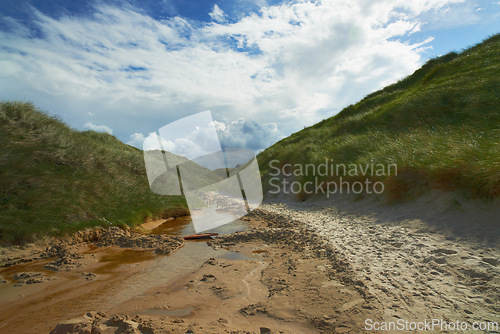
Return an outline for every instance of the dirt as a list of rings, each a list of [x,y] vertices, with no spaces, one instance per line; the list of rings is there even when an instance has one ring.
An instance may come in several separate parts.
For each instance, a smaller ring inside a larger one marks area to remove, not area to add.
[[[258,333],[262,332],[283,333],[360,332],[365,318],[379,319],[378,307],[367,294],[361,283],[351,279],[352,272],[348,264],[337,258],[338,254],[326,246],[310,232],[298,227],[289,228],[280,217],[256,213],[247,218],[252,228],[248,231],[235,233],[217,238],[208,244],[217,249],[228,249],[240,255],[207,259],[200,268],[171,280],[168,284],[151,289],[145,295],[132,299],[119,307],[121,311],[131,315],[138,311],[141,320],[148,319],[160,327],[173,333],[185,333],[191,330],[196,333]],[[187,311],[182,317],[171,316],[177,312]],[[289,243],[290,237],[297,242]]]
[[[2,272],[3,277],[9,276],[9,269],[23,269],[35,273],[41,268],[45,270],[41,275],[51,278],[36,289],[30,286],[10,288],[11,295],[0,303],[0,308],[9,305],[9,310],[0,315],[0,331],[71,333],[193,333],[296,333],[360,332],[365,318],[380,319],[379,306],[367,292],[362,283],[353,279],[352,269],[336,250],[328,246],[312,232],[298,226],[291,226],[281,217],[258,212],[246,218],[250,230],[221,236],[210,242],[211,248],[198,242],[190,244],[213,252],[214,256],[191,269],[187,268],[171,278],[163,281],[157,277],[148,284],[142,273],[153,270],[158,261],[169,261],[169,257],[138,257],[140,253],[125,254],[114,244],[127,245],[130,252],[144,251],[142,241],[136,241],[133,232],[113,230],[95,235],[84,233],[72,240],[86,240],[91,242],[50,247],[34,261],[13,266]],[[80,263],[67,263],[56,272],[47,269],[57,258],[70,258]],[[149,254],[156,246],[157,239],[153,237]],[[24,297],[18,298],[14,289],[25,289],[17,291]],[[103,260],[119,259],[118,262],[101,262]],[[133,237],[125,241],[130,232]],[[138,291],[136,284],[143,285]]]
[[[166,235],[144,234],[129,230],[124,230],[118,227],[111,227],[104,230],[96,241],[95,244],[100,247],[118,245],[117,246],[137,249],[150,250],[154,251],[155,254],[169,255],[183,245],[183,240],[178,237]]]
[[[180,237],[165,235],[157,235],[140,233],[136,230],[128,229],[124,229],[114,226],[106,228],[99,227],[83,230],[64,238],[57,238],[47,239],[42,241],[21,246],[5,247],[0,248],[0,268],[46,259],[52,259],[52,261],[46,265],[47,269],[55,271],[68,270],[79,267],[84,255],[78,253],[79,246],[83,244],[90,244],[99,247],[119,246],[125,248],[131,248],[151,251],[157,254],[169,255],[183,245],[183,241]],[[157,224],[161,224],[161,222],[152,222],[142,228],[148,232],[148,228]]]
[[[363,333],[365,320],[380,321],[439,319],[447,321],[498,321],[500,299],[498,230],[493,229],[475,233],[467,230],[460,233],[456,227],[451,231],[423,219],[403,219],[395,212],[368,213],[358,209],[357,214],[339,210],[329,203],[281,203],[267,204],[243,218],[249,227],[243,231],[221,235],[208,242],[189,242],[179,249],[180,238],[157,233],[167,231],[181,233],[174,219],[162,224],[152,223],[142,229],[156,228],[156,233],[146,234],[112,228],[105,231],[91,231],[81,232],[61,244],[46,245],[37,252],[35,246],[5,250],[2,263],[11,265],[1,271],[0,276],[8,283],[0,284],[0,332],[53,333]],[[179,226],[186,226],[186,221],[179,221]]]

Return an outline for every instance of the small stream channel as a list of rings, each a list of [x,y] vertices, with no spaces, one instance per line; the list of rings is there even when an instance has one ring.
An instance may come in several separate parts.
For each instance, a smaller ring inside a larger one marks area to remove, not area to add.
[[[90,310],[108,310],[118,306],[134,297],[146,297],[145,292],[154,287],[165,283],[176,276],[187,273],[198,268],[209,258],[248,259],[239,253],[221,249],[215,250],[207,245],[206,239],[196,241],[186,241],[184,246],[169,256],[161,255],[155,255],[148,251],[128,249],[120,249],[112,251],[106,248],[92,248],[91,253],[99,255],[100,265],[93,271],[97,276],[95,281],[85,281],[78,272],[60,272],[58,277],[59,287],[51,291],[44,287],[44,283],[40,283],[40,287],[44,292],[40,296],[34,289],[35,294],[30,297],[32,310],[32,316],[38,315],[46,317],[43,304],[50,303],[52,316],[60,319],[80,316]],[[150,233],[183,236],[195,233],[190,217],[182,217],[168,220]],[[224,234],[247,230],[249,226],[244,222],[238,220],[209,231]],[[19,307],[27,307],[22,306],[23,302],[15,296],[19,288],[13,286],[14,282],[0,284],[0,296],[6,297],[12,301],[19,301]],[[43,260],[27,265],[14,266],[7,269],[13,273],[19,271],[40,271],[47,260]],[[129,271],[143,261],[150,261],[139,271]],[[22,322],[24,317],[20,317],[7,322],[12,324]],[[186,314],[191,311],[185,310]]]
[[[169,280],[179,275],[186,273],[199,267],[210,258],[222,258],[238,260],[239,259],[243,260],[248,259],[241,254],[223,249],[215,250],[207,245],[207,240],[195,240],[191,241],[186,241],[184,246],[169,256],[157,256],[149,255],[155,259],[153,263],[142,271],[120,281],[119,283],[112,286],[104,293],[110,297],[109,303],[113,306],[121,304],[132,296],[136,296],[153,287],[165,283]],[[192,223],[190,217],[181,217],[169,220],[151,231],[156,234],[165,234],[177,236],[183,236],[196,233]],[[124,250],[123,253],[127,256],[123,256],[121,252],[103,260],[113,267],[124,264],[134,264],[133,258],[137,257],[137,262],[149,259],[140,251],[136,251]],[[224,234],[247,230],[248,228],[246,223],[238,220],[209,231]],[[95,273],[99,273],[98,269]]]

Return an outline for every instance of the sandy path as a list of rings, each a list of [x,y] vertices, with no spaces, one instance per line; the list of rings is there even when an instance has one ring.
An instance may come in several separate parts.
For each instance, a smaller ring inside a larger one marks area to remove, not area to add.
[[[405,226],[377,222],[373,217],[347,215],[329,207],[313,207],[309,205],[289,203],[261,205],[261,209],[278,214],[303,223],[325,239],[341,252],[352,265],[360,279],[365,283],[369,290],[384,307],[383,313],[385,321],[395,321],[400,318],[411,321],[442,319],[446,321],[465,321],[471,323],[475,321],[499,321],[500,309],[500,268],[497,261],[500,257],[499,247],[488,248],[480,243],[451,237],[444,234],[436,233],[417,227]]]

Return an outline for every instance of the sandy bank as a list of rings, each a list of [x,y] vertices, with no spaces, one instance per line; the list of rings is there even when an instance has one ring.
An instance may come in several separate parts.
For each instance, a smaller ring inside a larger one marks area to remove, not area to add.
[[[332,247],[338,250],[354,270],[356,279],[361,281],[382,307],[383,318],[387,321],[402,319],[421,322],[425,319],[441,319],[448,322],[463,321],[471,324],[476,321],[482,322],[499,321],[500,307],[500,230],[498,226],[499,207],[491,203],[455,202],[444,196],[428,196],[413,202],[394,205],[383,205],[368,201],[348,201],[336,199],[298,203],[280,198],[279,203],[263,205],[262,209],[308,227]]]

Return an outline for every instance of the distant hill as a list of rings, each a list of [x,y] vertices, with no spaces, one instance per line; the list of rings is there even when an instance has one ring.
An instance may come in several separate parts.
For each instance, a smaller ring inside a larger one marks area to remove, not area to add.
[[[197,159],[191,160],[185,157],[165,151],[155,150],[149,150],[144,154],[147,164],[146,168],[150,174],[149,177],[155,180],[150,185],[153,192],[164,195],[176,194],[181,194],[181,185],[179,178],[182,180],[182,187],[184,191],[202,188],[213,184],[226,178],[226,174],[225,169],[221,169],[213,171],[197,163],[203,163],[208,161],[201,161]],[[167,172],[166,165],[175,166],[179,166],[179,170],[170,167]]]
[[[95,225],[133,225],[143,222],[150,217],[164,217],[188,214],[184,198],[180,196],[163,196],[154,194],[149,187],[145,169],[142,151],[124,144],[111,135],[91,131],[79,132],[71,129],[56,118],[48,116],[29,103],[13,102],[2,102],[0,106],[0,136],[2,140],[0,151],[0,243],[20,243],[32,240],[37,236],[47,234],[56,235]]]
[[[334,164],[396,164],[398,175],[377,175],[368,177],[373,181],[383,182],[385,189],[384,195],[390,200],[408,200],[434,188],[460,192],[466,196],[485,199],[498,199],[500,195],[500,37],[498,34],[477,45],[458,53],[453,52],[441,57],[430,60],[412,75],[396,83],[367,96],[359,102],[344,109],[337,115],[285,138],[261,153],[258,157],[265,189],[270,190],[271,173],[276,173],[274,166],[280,168],[287,164],[322,164],[327,157]],[[343,173],[319,177],[320,181],[337,180],[342,176],[352,182],[357,180],[362,181],[366,177],[345,175]],[[315,178],[310,175],[298,175],[293,179],[303,185]],[[300,199],[305,199],[310,195],[303,191],[296,195]]]

